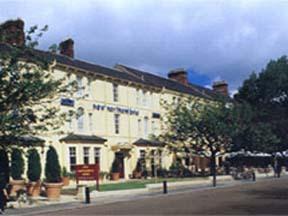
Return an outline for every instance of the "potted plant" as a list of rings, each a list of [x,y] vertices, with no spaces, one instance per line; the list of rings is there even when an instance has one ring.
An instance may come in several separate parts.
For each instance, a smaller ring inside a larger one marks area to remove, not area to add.
[[[49,200],[58,200],[60,197],[62,185],[63,185],[61,177],[61,169],[58,158],[58,154],[53,146],[49,146],[46,157],[45,171],[46,183],[45,181],[46,194]]]
[[[142,160],[138,159],[135,169],[133,172],[133,177],[136,178],[141,178],[142,174],[142,166],[141,161]]]
[[[62,178],[63,186],[68,186],[70,183],[69,173],[67,171],[66,167],[63,167],[62,170]]]
[[[16,192],[19,190],[24,188],[25,186],[25,181],[22,177],[22,176],[24,172],[24,162],[23,155],[21,150],[17,148],[15,148],[12,150],[11,157],[11,172],[12,180],[10,181],[11,187],[10,195],[12,196],[16,196]]]
[[[114,159],[113,164],[112,162],[111,175],[111,179],[116,181],[119,180],[120,174],[119,163],[117,159]]]
[[[29,182],[27,186],[27,190],[28,194],[29,195],[33,197],[38,197],[40,194],[41,185],[40,184],[41,171],[42,171],[41,167],[41,163],[40,156],[38,152],[35,148],[31,148],[33,149],[28,150],[28,163],[27,176],[29,180]]]

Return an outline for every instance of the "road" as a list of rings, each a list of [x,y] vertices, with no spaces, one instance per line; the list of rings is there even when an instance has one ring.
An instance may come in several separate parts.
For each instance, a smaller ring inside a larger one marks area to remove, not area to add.
[[[240,185],[232,187],[211,189],[199,191],[194,191],[177,194],[164,195],[131,201],[126,201],[108,204],[99,205],[82,208],[52,212],[42,215],[106,215],[123,215],[148,214],[161,215],[168,214],[172,215],[195,214],[250,214],[288,214],[288,178],[284,178],[280,179],[275,179],[267,180],[255,183]]]

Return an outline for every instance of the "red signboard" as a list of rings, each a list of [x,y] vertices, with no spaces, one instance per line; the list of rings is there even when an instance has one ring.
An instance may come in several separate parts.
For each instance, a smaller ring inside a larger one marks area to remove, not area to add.
[[[86,164],[88,165],[83,164],[81,165],[75,165],[75,170],[77,185],[78,183],[78,181],[86,181],[95,180],[96,182],[97,188],[99,191],[99,164]]]

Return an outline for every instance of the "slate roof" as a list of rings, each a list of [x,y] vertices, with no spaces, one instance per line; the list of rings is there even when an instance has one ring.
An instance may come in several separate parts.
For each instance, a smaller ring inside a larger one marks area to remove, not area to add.
[[[208,99],[219,98],[219,94],[209,89],[193,84],[188,85],[184,85],[176,81],[136,69],[123,65],[119,64],[115,66],[115,69],[103,66],[90,63],[85,61],[79,60],[62,55],[49,52],[48,51],[34,50],[35,56],[44,57],[49,60],[56,59],[57,62],[64,65],[70,66],[100,75],[114,78],[141,84],[145,85],[152,86],[159,88],[164,88],[181,93],[189,94],[194,96],[203,97]],[[9,51],[11,48],[11,46],[6,44],[0,43],[0,51]]]
[[[107,140],[101,137],[100,137],[93,135],[86,135],[74,134],[70,134],[65,137],[60,139],[61,142],[69,142],[73,141],[88,142],[99,143],[101,144],[107,141]]]
[[[162,147],[164,146],[162,142],[150,140],[146,140],[146,139],[141,138],[137,140],[132,144],[140,147]]]
[[[20,137],[12,136],[1,136],[0,139],[0,143],[4,143],[8,145],[12,145],[16,144],[24,147],[29,146],[43,146],[45,142],[46,141],[42,139],[37,137],[31,136],[18,136]]]

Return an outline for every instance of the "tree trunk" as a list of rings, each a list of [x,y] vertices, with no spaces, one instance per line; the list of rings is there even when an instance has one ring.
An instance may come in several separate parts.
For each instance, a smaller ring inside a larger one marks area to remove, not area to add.
[[[210,166],[210,171],[211,175],[213,178],[213,187],[216,187],[216,173],[217,175],[216,170],[216,157],[214,153],[211,155],[210,161],[211,159]]]

